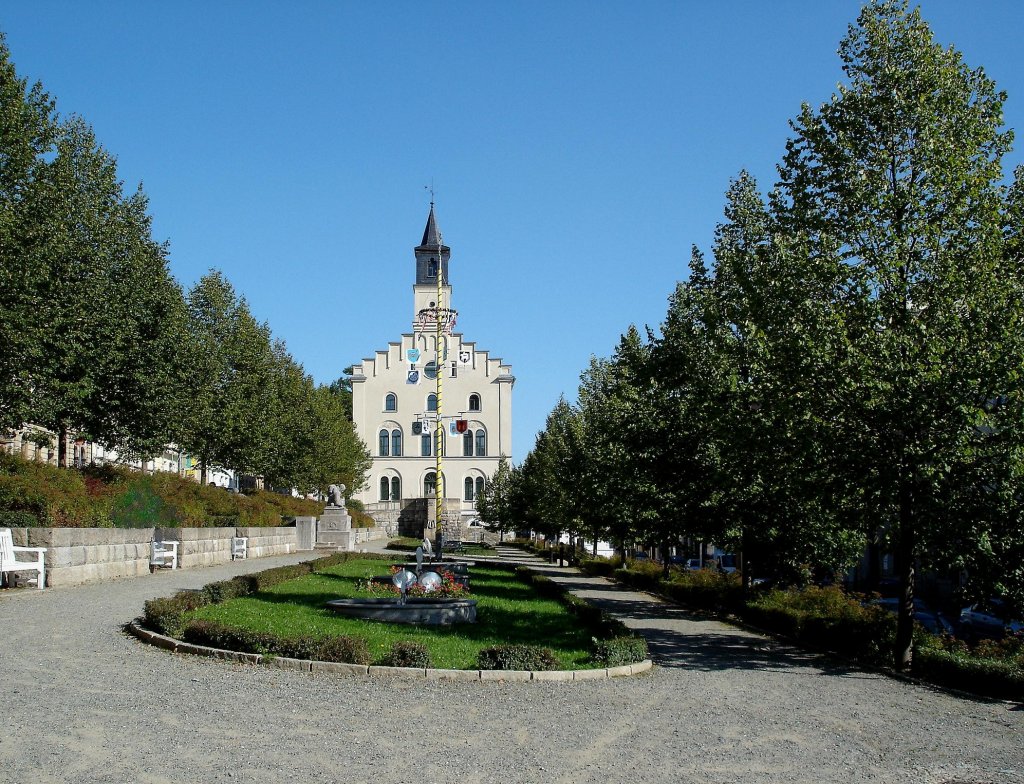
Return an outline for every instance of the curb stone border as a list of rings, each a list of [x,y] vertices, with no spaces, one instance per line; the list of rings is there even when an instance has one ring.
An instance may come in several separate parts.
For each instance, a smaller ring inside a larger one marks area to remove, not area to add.
[[[145,629],[136,620],[126,624],[125,630],[143,642],[176,653],[196,655],[283,670],[381,678],[386,677],[406,679],[519,682],[557,681],[566,682],[608,679],[637,675],[650,671],[654,665],[650,659],[631,664],[614,667],[583,670],[528,671],[506,670],[466,670],[410,668],[303,660],[286,657],[239,652],[192,644]]]

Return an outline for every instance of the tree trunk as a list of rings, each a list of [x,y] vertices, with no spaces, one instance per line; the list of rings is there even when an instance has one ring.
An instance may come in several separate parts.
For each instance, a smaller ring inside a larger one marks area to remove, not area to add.
[[[893,656],[894,667],[898,670],[906,670],[910,668],[912,660],[913,626],[913,607],[915,572],[914,558],[915,546],[915,535],[912,505],[912,489],[909,481],[905,477],[900,486],[899,531],[895,556],[897,572],[900,578],[900,587],[898,599],[897,628]]]
[[[62,422],[58,427],[57,444],[58,458],[57,464],[59,468],[67,468],[69,464],[67,451],[68,443],[68,429],[66,424]]]
[[[204,486],[207,484],[208,474],[207,462],[205,458],[200,458],[200,485]]]

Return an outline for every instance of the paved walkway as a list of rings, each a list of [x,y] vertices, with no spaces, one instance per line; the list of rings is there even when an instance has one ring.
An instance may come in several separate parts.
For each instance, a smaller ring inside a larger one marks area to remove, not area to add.
[[[563,683],[461,683],[313,675],[168,654],[122,634],[120,626],[140,613],[145,599],[307,557],[289,555],[72,588],[0,591],[0,782],[417,782],[813,782],[924,782],[933,783],[1024,782],[1024,711],[1004,703],[970,700],[826,661],[717,622],[696,618],[675,607],[565,568],[543,566],[545,572],[615,612],[647,638],[657,667],[648,675],[607,681]],[[541,563],[514,551],[509,557]]]

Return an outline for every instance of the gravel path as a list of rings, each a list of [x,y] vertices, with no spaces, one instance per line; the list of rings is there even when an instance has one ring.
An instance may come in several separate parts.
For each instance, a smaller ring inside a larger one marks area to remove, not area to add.
[[[170,654],[126,636],[119,627],[139,614],[144,600],[227,577],[301,559],[291,555],[72,588],[0,591],[0,784],[122,782],[377,782],[390,784],[560,782],[786,782],[1024,782],[1024,709],[1020,706],[965,699],[803,654],[717,622],[694,618],[675,607],[563,570],[559,574],[580,593],[595,596],[648,638],[657,667],[647,675],[594,682],[472,683],[312,675]]]

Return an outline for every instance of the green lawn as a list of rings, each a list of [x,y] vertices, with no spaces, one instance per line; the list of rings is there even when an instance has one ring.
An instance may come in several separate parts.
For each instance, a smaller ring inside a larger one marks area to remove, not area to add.
[[[477,623],[445,627],[423,627],[352,619],[339,616],[323,607],[327,600],[369,595],[357,592],[357,582],[389,572],[386,561],[352,560],[319,573],[289,581],[259,594],[201,608],[189,616],[286,636],[310,635],[323,636],[348,634],[365,638],[375,662],[381,662],[394,641],[409,640],[426,644],[436,668],[476,669],[478,651],[491,646],[510,643],[543,646],[553,649],[563,670],[590,667],[591,633],[559,601],[539,597],[534,590],[508,571],[479,565],[471,568],[471,598],[477,600]]]

